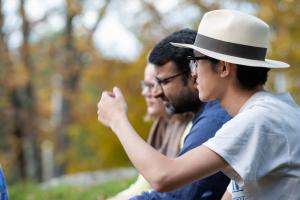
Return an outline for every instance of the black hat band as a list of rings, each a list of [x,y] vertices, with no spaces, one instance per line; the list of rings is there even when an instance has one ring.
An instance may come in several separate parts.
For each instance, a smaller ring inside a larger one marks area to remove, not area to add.
[[[247,59],[258,60],[264,61],[266,56],[267,50],[267,48],[257,47],[239,44],[228,42],[223,41],[212,38],[199,34],[198,33],[194,43],[195,46],[218,53],[233,56]]]

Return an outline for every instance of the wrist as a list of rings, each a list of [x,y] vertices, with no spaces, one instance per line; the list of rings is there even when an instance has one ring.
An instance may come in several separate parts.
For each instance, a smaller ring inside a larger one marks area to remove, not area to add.
[[[122,130],[122,128],[127,122],[128,124],[128,118],[126,114],[120,114],[110,125],[111,129],[117,134],[118,134],[118,130]]]

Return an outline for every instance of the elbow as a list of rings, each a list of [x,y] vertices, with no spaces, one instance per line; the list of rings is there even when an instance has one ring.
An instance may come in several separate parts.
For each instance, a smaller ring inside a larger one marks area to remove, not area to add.
[[[153,184],[152,182],[152,187],[155,191],[160,192],[168,192],[166,184],[163,180],[159,180],[155,181]]]
[[[175,162],[175,159],[165,158],[164,160],[159,163],[161,164],[151,166],[151,169],[149,169],[150,173],[148,173],[148,180],[151,186],[155,191],[162,192],[168,192],[178,187],[177,183],[178,181],[176,177],[177,177],[177,170],[178,168]]]
[[[163,172],[161,172],[154,177],[153,178],[151,182],[151,185],[154,190],[158,192],[166,192],[170,191],[170,188],[171,184],[168,177],[168,174]]]

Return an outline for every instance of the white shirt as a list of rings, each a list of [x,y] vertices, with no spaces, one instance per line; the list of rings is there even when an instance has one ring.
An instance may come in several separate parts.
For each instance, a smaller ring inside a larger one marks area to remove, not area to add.
[[[300,200],[300,110],[289,94],[279,94],[275,95],[267,92],[258,92],[251,97],[243,106],[237,115],[228,122],[216,133],[215,137],[203,144],[217,153],[227,161],[230,166],[223,172],[233,180],[231,185],[237,191],[232,191],[233,199],[278,200]]]

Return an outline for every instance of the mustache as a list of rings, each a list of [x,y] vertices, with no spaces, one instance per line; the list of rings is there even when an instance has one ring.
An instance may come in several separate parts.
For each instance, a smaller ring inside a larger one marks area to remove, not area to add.
[[[167,101],[168,102],[169,101],[167,97],[164,95],[163,95],[159,97],[162,101]]]
[[[165,110],[167,113],[167,114],[171,115],[176,113],[176,110],[174,106],[170,104],[169,105],[169,101],[168,98],[164,95],[163,95],[159,97],[162,101],[167,102],[168,102],[168,105],[166,105]]]

